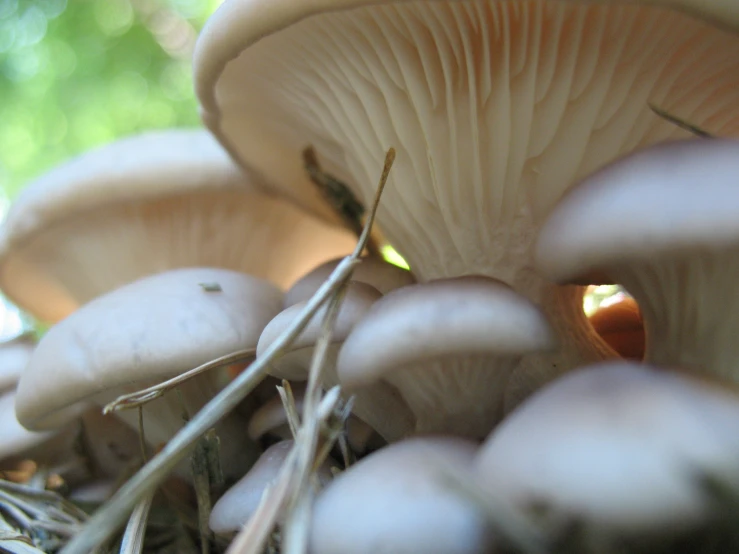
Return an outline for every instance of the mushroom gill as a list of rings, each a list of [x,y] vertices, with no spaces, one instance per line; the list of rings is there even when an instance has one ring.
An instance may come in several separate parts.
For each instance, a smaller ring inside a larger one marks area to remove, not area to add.
[[[388,146],[396,147],[397,158],[376,219],[384,234],[409,263],[419,282],[475,274],[499,279],[542,306],[563,345],[558,353],[525,357],[513,382],[512,403],[545,380],[571,367],[616,355],[593,331],[581,310],[582,288],[556,286],[541,278],[532,266],[532,244],[541,223],[569,186],[612,160],[652,144],[684,137],[687,132],[653,114],[650,104],[720,135],[739,135],[739,37],[671,8],[615,2],[505,1],[397,1],[378,3],[362,0],[294,3],[283,0],[226,1],[206,25],[195,51],[195,79],[204,122],[234,156],[263,173],[283,193],[317,213],[324,213],[301,165],[300,151],[310,143],[321,156],[325,169],[343,181],[366,203],[373,195],[376,175]]]

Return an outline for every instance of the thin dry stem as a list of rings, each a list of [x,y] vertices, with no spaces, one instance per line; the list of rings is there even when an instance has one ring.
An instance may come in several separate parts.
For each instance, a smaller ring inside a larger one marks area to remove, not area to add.
[[[261,554],[277,522],[280,512],[289,492],[292,481],[293,470],[297,457],[297,451],[293,448],[284,462],[277,477],[271,486],[266,490],[256,511],[230,544],[226,554]]]
[[[139,391],[121,396],[104,407],[103,411],[104,415],[118,410],[137,408],[162,396],[168,391],[177,387],[184,382],[204,372],[217,369],[231,364],[253,359],[256,353],[255,347],[234,352],[217,358],[163,382]]]
[[[138,554],[142,552],[148,519],[154,496],[154,492],[146,496],[137,504],[130,517],[121,542],[120,554]]]
[[[344,281],[357,264],[369,238],[384,187],[395,157],[395,150],[391,148],[388,152],[378,188],[361,236],[353,253],[340,262],[329,277],[310,299],[299,315],[267,350],[199,411],[188,424],[169,441],[161,451],[148,462],[145,466],[114,494],[112,498],[96,512],[82,530],[62,549],[61,554],[86,554],[111,536],[126,519],[131,510],[146,494],[160,483],[187,455],[201,436],[238,405],[266,376],[269,365],[291,345],[317,311]]]
[[[277,390],[283,404],[291,434],[295,440],[296,439],[301,423],[291,386],[287,380],[282,380],[282,386],[278,386]]]
[[[271,487],[266,491],[258,508],[241,531],[236,535],[226,554],[261,554],[266,546],[269,538],[277,524],[280,513],[290,500],[291,495],[297,485],[299,453],[297,446],[305,438],[307,429],[304,425],[300,430],[296,442],[296,446],[289,453]],[[319,405],[318,412],[320,417],[318,421],[319,426],[332,412],[339,399],[339,387],[334,387],[324,397]]]

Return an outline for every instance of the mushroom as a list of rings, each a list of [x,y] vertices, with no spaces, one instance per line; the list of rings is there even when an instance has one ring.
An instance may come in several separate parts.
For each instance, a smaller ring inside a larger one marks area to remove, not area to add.
[[[562,200],[542,228],[536,251],[537,268],[548,277],[565,282],[596,268],[603,270],[633,295],[642,311],[646,333],[645,360],[656,365],[690,368],[738,380],[739,344],[735,338],[739,328],[739,291],[736,284],[739,274],[739,192],[739,142],[724,140],[692,140],[657,146],[620,160],[585,180]]]
[[[623,292],[619,293],[601,303],[593,314],[589,316],[589,321],[598,334],[622,357],[639,361],[644,357],[645,344],[644,327],[639,307],[634,299]]]
[[[22,459],[32,459],[36,464],[60,471],[66,482],[77,483],[91,476],[103,478],[116,478],[134,462],[140,458],[140,442],[136,434],[113,415],[103,415],[98,408],[89,410],[60,428],[49,431],[35,432],[27,430],[17,421],[15,412],[16,388],[19,379],[29,364],[36,344],[26,334],[14,340],[0,345],[0,447],[0,460],[5,460],[4,465]]]
[[[282,293],[269,283],[234,271],[206,268],[186,268],[162,273],[139,280],[95,299],[49,330],[37,347],[19,384],[16,408],[19,421],[30,429],[50,429],[64,424],[90,403],[104,405],[124,393],[135,391],[175,376],[204,363],[235,351],[255,347],[260,331],[282,306]],[[180,394],[170,393],[143,406],[145,438],[155,445],[165,442],[181,428],[183,411],[192,415],[216,394],[221,377],[218,371],[210,371],[196,376],[178,386]],[[238,471],[252,461],[256,451],[246,436],[246,423],[234,413],[217,426],[226,473]],[[138,429],[138,414],[124,410],[118,415]],[[218,284],[217,291],[205,290],[203,283]]]
[[[447,433],[477,438],[483,438],[503,416],[509,378],[524,353],[550,350],[556,347],[556,340],[546,319],[537,307],[502,283],[486,277],[460,277],[404,287],[391,292],[377,301],[351,331],[339,353],[337,369],[340,382],[351,392],[368,385],[385,382],[398,390],[415,416],[415,433]],[[382,433],[383,427],[369,419],[367,421]]]
[[[213,508],[210,517],[210,529],[216,533],[226,535],[239,531],[248,521],[257,509],[265,492],[274,482],[294,445],[293,440],[285,440],[270,446],[259,458],[252,468],[220,498]],[[330,460],[325,460],[316,473],[320,485],[324,485],[331,480],[332,476],[331,468],[333,464]]]
[[[318,263],[351,251],[355,241],[349,233],[331,227],[262,191],[266,186],[254,172],[242,173],[207,132],[199,130],[174,130],[147,133],[121,140],[68,162],[31,183],[14,202],[0,231],[0,286],[12,300],[42,320],[56,322],[93,298],[147,275],[182,267],[205,266],[242,271],[285,287]]]
[[[470,472],[477,445],[459,438],[443,437],[425,437],[405,440],[383,448],[363,459],[336,477],[319,495],[315,503],[311,528],[310,551],[314,554],[373,554],[383,552],[398,554],[479,554],[489,552],[495,543],[484,519],[474,506],[458,495],[445,479],[445,473]]]
[[[714,505],[708,496],[703,479],[707,476],[723,481],[731,487],[739,485],[739,434],[739,395],[724,385],[691,375],[624,361],[615,361],[594,365],[574,371],[531,396],[494,431],[482,447],[476,462],[478,481],[483,491],[541,515],[545,509],[554,520],[573,519],[598,535],[606,537],[633,537],[679,533],[704,523],[711,517]]]
[[[385,383],[375,383],[355,391],[354,414],[375,429],[386,440],[396,440],[410,431],[413,425],[412,415],[396,390]],[[352,329],[382,295],[373,286],[357,281],[350,281],[348,285],[333,328],[332,342],[327,351],[322,376],[322,385],[327,388],[340,384],[336,371],[336,360],[342,345]],[[307,380],[316,344],[319,339],[327,306],[323,306],[315,315],[287,351],[270,366],[270,374],[283,379],[302,381]],[[284,331],[304,308],[306,301],[301,301],[285,309],[267,325],[259,339],[257,355],[261,355]]]
[[[739,37],[683,13],[690,12],[727,23],[739,20],[739,10],[723,1],[663,0],[636,3],[546,0],[538,2],[484,0],[480,2],[337,0],[295,2],[291,0],[226,0],[209,20],[198,40],[194,60],[195,80],[203,121],[236,158],[266,175],[278,190],[316,213],[325,214],[317,192],[304,174],[300,153],[306,144],[314,145],[327,171],[346,184],[361,201],[368,202],[374,194],[375,178],[387,147],[394,146],[398,153],[376,219],[390,242],[409,263],[418,281],[478,274],[499,279],[542,306],[562,344],[558,352],[524,359],[515,378],[521,396],[544,381],[572,367],[615,355],[596,335],[581,310],[582,289],[553,286],[532,271],[532,243],[541,222],[569,186],[615,158],[647,145],[684,136],[687,132],[651,113],[649,103],[720,135],[739,135]]]
[[[383,295],[397,288],[416,283],[411,272],[378,258],[368,256],[360,259],[361,263],[352,271],[351,280],[371,285]],[[285,295],[285,307],[309,300],[327,279],[343,258],[339,258],[324,263],[314,269],[294,283]]]
[[[85,482],[91,478],[117,479],[136,462],[140,460],[140,443],[136,433],[113,415],[103,415],[99,409],[92,408],[77,418],[54,430],[37,432],[27,430],[17,421],[15,412],[16,396],[15,390],[0,395],[0,459],[3,467],[8,467],[22,460],[32,460],[36,465],[60,474],[66,482],[73,485]]]

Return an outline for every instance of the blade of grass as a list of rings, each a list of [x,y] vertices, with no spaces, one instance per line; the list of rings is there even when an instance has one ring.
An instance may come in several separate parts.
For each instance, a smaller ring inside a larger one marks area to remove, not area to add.
[[[152,502],[155,494],[151,493],[146,496],[137,504],[132,513],[122,539],[119,554],[140,554],[143,550],[144,541],[148,519]]]
[[[104,407],[103,412],[105,414],[119,410],[139,407],[162,396],[168,391],[177,387],[184,382],[204,372],[216,369],[225,366],[254,358],[257,349],[251,348],[231,353],[210,361],[175,377],[142,390],[120,396],[115,400]]]

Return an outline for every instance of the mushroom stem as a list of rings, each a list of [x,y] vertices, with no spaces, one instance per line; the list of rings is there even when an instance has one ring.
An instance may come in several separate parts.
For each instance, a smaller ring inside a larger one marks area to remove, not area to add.
[[[440,428],[451,435],[473,437],[484,437],[490,430],[490,422],[500,421],[502,417],[502,398],[509,378],[521,355],[492,358],[488,355],[467,355],[463,356],[451,356],[447,359],[431,361],[415,367],[410,367],[386,377],[387,381],[403,392],[403,398],[416,416],[415,434],[437,433]]]
[[[509,379],[505,402],[505,412],[508,413],[530,394],[544,385],[576,367],[618,357],[616,353],[594,330],[583,310],[583,295],[586,287],[572,285],[564,286],[538,281],[535,287],[529,289],[530,295],[536,299],[560,342],[560,348],[553,352],[546,352],[525,354]]]
[[[646,334],[645,361],[656,365],[686,368],[736,380],[736,361],[739,357],[739,344],[736,340],[736,331],[739,327],[739,296],[736,292],[736,277],[739,272],[739,248],[733,248],[733,252],[723,251],[720,258],[710,251],[695,253],[680,258],[647,260],[615,268],[613,275],[636,299],[642,311]]]
[[[183,383],[175,390],[143,406],[144,430],[146,441],[157,446],[167,442],[186,424],[186,420],[192,417],[216,395],[220,388],[216,384],[221,380],[218,371],[200,375]],[[216,433],[220,441],[220,457],[223,471],[226,476],[237,477],[243,474],[259,457],[259,449],[255,442],[249,438],[246,431],[249,422],[237,412],[232,412],[221,420],[215,427]],[[137,430],[139,423],[137,410],[120,410],[115,413],[125,422]],[[102,394],[96,401],[104,405],[105,400]]]

